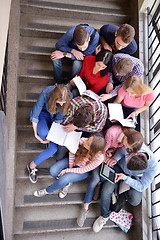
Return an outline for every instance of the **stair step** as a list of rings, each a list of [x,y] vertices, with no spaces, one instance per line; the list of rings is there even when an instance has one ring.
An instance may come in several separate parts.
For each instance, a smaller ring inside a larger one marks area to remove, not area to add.
[[[55,82],[53,82],[53,77],[43,76],[31,76],[25,75],[21,75],[18,77],[19,81],[19,82],[24,83],[29,83],[27,84],[33,83],[37,84],[37,83],[41,84],[45,84],[47,86],[51,85]]]

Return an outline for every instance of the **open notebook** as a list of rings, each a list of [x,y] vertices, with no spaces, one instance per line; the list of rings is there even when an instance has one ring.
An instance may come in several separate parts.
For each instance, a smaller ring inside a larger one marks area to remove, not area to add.
[[[77,76],[72,79],[74,82],[79,91],[80,95],[84,95],[88,96],[93,99],[97,101],[98,99],[99,101],[99,96],[95,93],[93,91],[89,90],[86,89],[86,86],[82,79],[78,76]]]
[[[64,126],[58,123],[53,122],[51,127],[47,136],[47,139],[59,145],[64,146],[71,152],[74,153],[76,153],[77,150],[79,145],[80,138],[82,134],[82,132],[78,132],[74,131],[70,132],[69,133],[64,130]]]
[[[108,103],[109,115],[110,121],[112,120],[116,120],[122,124],[123,126],[128,127],[135,128],[135,124],[133,120],[131,119],[124,119],[124,116],[122,106],[121,104]]]

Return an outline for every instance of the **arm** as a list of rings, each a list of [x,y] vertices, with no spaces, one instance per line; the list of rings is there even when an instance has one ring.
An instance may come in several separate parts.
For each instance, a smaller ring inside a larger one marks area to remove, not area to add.
[[[108,50],[112,52],[112,49],[101,35],[100,37],[100,41],[102,45],[105,50]]]
[[[128,120],[128,118],[132,118],[134,122],[135,120],[136,122],[136,118],[135,117],[140,113],[144,111],[151,105],[152,101],[147,101],[149,102],[146,102],[144,106],[136,110],[130,114],[127,118]]]
[[[73,168],[69,169],[69,167],[66,171],[66,172],[70,172],[82,174],[86,172],[88,172],[94,170],[96,168],[103,162],[104,158],[103,154],[101,153],[97,154],[96,154],[94,158],[91,160],[90,161],[86,166],[81,167],[77,168]]]
[[[51,142],[48,140],[44,140],[39,137],[37,131],[37,123],[33,122],[32,123],[33,130],[34,132],[35,138],[41,142],[43,144],[45,144]]]
[[[120,104],[124,98],[122,96],[118,95],[114,101],[113,103]]]

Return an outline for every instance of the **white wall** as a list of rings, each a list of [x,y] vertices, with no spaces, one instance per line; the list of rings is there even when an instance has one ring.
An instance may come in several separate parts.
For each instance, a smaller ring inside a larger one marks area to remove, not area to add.
[[[6,46],[6,42],[8,30],[9,19],[10,11],[11,0],[0,0],[0,87],[1,85],[2,75],[3,71],[3,67],[5,52]]]

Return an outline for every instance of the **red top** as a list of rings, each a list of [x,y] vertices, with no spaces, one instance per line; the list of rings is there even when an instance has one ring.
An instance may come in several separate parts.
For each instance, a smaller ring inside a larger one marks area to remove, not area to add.
[[[93,70],[95,63],[95,56],[89,56],[91,55],[87,56],[86,56],[83,62],[82,68],[79,74],[79,75],[86,85],[87,89],[87,90],[91,90],[96,93],[98,93],[103,87],[107,85],[109,77],[108,74],[102,77],[100,76],[100,72],[96,73],[98,74],[93,74]]]

